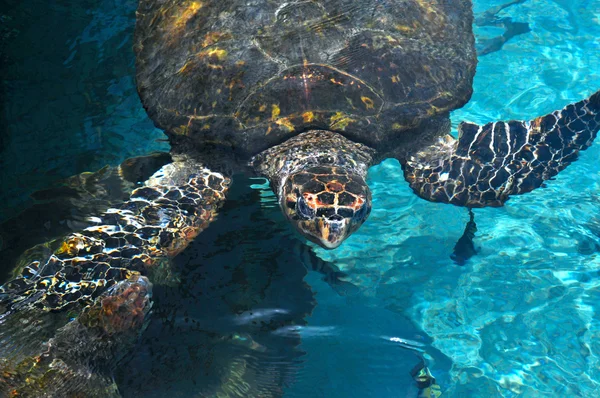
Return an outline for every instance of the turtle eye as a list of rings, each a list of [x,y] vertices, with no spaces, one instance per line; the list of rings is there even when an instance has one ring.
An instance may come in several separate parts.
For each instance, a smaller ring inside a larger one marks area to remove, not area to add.
[[[302,197],[298,197],[297,201],[297,205],[296,207],[298,215],[303,219],[311,219],[315,217],[315,211],[308,206],[304,198]]]
[[[366,221],[371,209],[368,203],[364,203],[358,211],[356,211],[353,217],[353,220],[357,222],[362,222]]]

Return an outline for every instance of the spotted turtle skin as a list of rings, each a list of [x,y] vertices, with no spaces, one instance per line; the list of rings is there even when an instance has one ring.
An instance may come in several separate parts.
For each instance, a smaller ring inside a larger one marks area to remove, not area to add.
[[[471,25],[473,21],[471,0],[366,0],[362,1],[336,0],[304,1],[246,0],[141,0],[138,9],[135,39],[138,90],[145,108],[158,127],[166,131],[175,147],[182,137],[189,138],[199,150],[207,143],[218,144],[248,156],[256,154],[307,130],[320,129],[341,133],[346,137],[376,149],[395,140],[403,141],[405,135],[419,134],[417,127],[425,120],[439,116],[447,119],[448,112],[465,104],[470,99],[477,60]]]
[[[93,225],[66,237],[48,257],[30,262],[16,278],[0,286],[0,394],[25,397],[83,396],[118,396],[112,373],[119,359],[135,345],[150,309],[151,283],[167,284],[177,282],[178,275],[173,275],[169,259],[179,253],[213,220],[229,186],[230,179],[207,169],[190,159],[180,159],[165,166],[149,178],[143,186],[134,190],[128,200],[96,217],[88,218]]]
[[[55,335],[48,341],[42,344],[40,350],[31,355],[3,355],[0,359],[0,391],[12,397],[120,397],[119,391],[113,380],[112,373],[119,359],[135,346],[140,333],[144,329],[151,306],[152,285],[146,277],[134,272],[127,278],[117,283],[99,295],[97,300],[83,310],[77,318],[58,329]]]
[[[70,234],[46,261],[33,261],[25,267],[18,277],[0,287],[0,315],[5,315],[25,307],[35,307],[45,311],[63,309],[77,303],[84,306],[89,305],[103,292],[120,281],[130,278],[134,273],[151,274],[160,273],[168,258],[175,256],[213,220],[231,180],[213,172],[181,162],[167,165],[151,178],[146,185],[133,191],[129,200],[117,208],[108,209],[103,215],[89,219],[96,224],[76,233]],[[169,173],[179,176],[174,179],[168,177]],[[178,170],[179,164],[184,165],[183,170]]]

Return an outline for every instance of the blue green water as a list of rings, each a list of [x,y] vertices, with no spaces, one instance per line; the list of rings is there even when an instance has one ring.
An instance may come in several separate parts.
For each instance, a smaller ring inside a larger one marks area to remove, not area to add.
[[[599,170],[597,162],[600,152],[597,142],[546,188],[510,200],[504,208],[475,210],[478,231],[476,242],[481,252],[464,267],[455,267],[448,256],[469,218],[465,209],[425,202],[415,197],[403,181],[401,168],[397,162],[389,160],[370,170],[369,177],[374,199],[373,212],[368,222],[336,252],[319,251],[320,255],[335,262],[365,289],[362,304],[372,308],[392,310],[380,320],[401,313],[433,339],[431,345],[453,360],[450,368],[432,366],[433,375],[449,373],[448,384],[441,388],[450,396],[504,397],[521,396],[598,396],[600,392],[600,261],[596,248],[600,233]],[[588,96],[600,87],[600,1],[530,1],[505,11],[516,20],[530,23],[532,32],[509,41],[501,51],[480,58],[475,81],[473,98],[465,107],[452,114],[453,125],[465,120],[481,123],[507,119],[527,120]],[[333,344],[335,338],[330,341],[337,355],[345,353],[355,360],[341,362],[351,365],[353,380],[364,380],[363,397],[369,390],[369,375],[379,374],[365,357],[346,353],[360,347],[360,340],[354,339],[341,346]],[[335,386],[345,385],[343,396],[355,396],[354,383],[342,383],[345,366],[332,367],[323,370],[327,375],[319,380],[340,380]],[[320,300],[313,316],[315,324],[328,323],[328,312],[337,310]],[[321,362],[320,344],[305,339],[303,344],[309,352],[308,366]],[[386,387],[395,383],[391,373],[372,396],[400,396]],[[476,10],[482,11],[503,1],[475,1]],[[364,328],[364,322],[355,318],[354,329]],[[489,30],[475,29],[480,36],[489,35]],[[334,395],[336,390],[332,388],[326,393]]]
[[[320,256],[338,265],[361,290],[351,297],[340,297],[314,272],[305,277],[317,303],[304,324],[272,333],[272,339],[301,336],[300,352],[285,387],[285,397],[394,397],[415,396],[417,392],[409,373],[420,357],[406,345],[420,349],[446,397],[592,397],[600,395],[600,202],[599,143],[595,144],[545,188],[510,200],[504,208],[475,210],[478,231],[476,240],[481,252],[461,268],[448,258],[468,219],[466,209],[426,202],[415,196],[404,181],[398,162],[389,160],[369,170],[369,184],[373,193],[373,211],[367,223],[335,251],[316,250]],[[9,83],[10,100],[6,100],[11,137],[4,146],[1,160],[14,171],[2,174],[3,217],[21,205],[28,192],[50,181],[164,147],[138,101],[132,76],[133,58],[122,57],[132,37],[134,1],[106,1],[92,9],[70,10],[81,15],[70,29],[74,36],[64,37],[41,58],[27,54],[17,61],[40,74],[15,77]],[[586,97],[600,88],[600,0],[528,0],[501,13],[530,24],[532,31],[509,41],[501,50],[479,59],[472,101],[452,115],[453,126],[464,120],[481,123],[503,119],[530,119]],[[256,308],[287,308],[274,292]],[[481,12],[505,0],[475,0],[475,12]],[[43,66],[55,58],[66,68],[56,75]],[[37,37],[40,32],[13,21],[18,33]],[[494,36],[502,31],[492,28],[475,28],[479,37]],[[40,96],[41,107],[26,106],[33,95]],[[259,349],[238,356],[240,367]],[[30,18],[45,21],[32,7]],[[51,25],[36,24],[47,27],[47,35],[57,34]],[[63,93],[72,103],[67,107],[63,98],[54,93]],[[277,354],[265,360],[277,366]],[[74,80],[71,70],[85,71]],[[242,387],[230,396],[244,396]],[[215,355],[232,355],[227,348]],[[194,386],[187,387],[191,397]]]

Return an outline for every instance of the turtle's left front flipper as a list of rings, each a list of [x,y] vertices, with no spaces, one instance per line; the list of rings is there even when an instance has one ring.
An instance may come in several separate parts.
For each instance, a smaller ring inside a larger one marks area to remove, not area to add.
[[[518,121],[489,123],[483,126],[467,123],[460,123],[458,141],[448,136],[443,142],[429,147],[402,162],[405,178],[415,193],[427,200],[469,207],[502,206],[509,196],[528,192],[543,185],[544,181],[549,180],[577,159],[579,152],[589,147],[600,129],[600,90],[589,98],[528,122]]]

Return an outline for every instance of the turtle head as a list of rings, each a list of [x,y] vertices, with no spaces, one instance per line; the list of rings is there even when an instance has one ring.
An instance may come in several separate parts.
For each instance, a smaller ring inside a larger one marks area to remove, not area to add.
[[[281,207],[288,220],[295,226],[298,231],[308,239],[327,249],[333,249],[337,247],[366,221],[371,209],[371,195],[368,187],[363,177],[340,167],[336,167],[327,165],[308,168],[289,175],[283,187],[279,198]]]
[[[371,208],[371,193],[365,181],[368,168],[372,163],[375,150],[346,138],[339,133],[325,130],[310,130],[296,136],[253,157],[251,164],[258,173],[267,177],[277,195],[281,209],[287,218],[303,236],[327,249],[333,249],[337,247],[363,224],[369,216]]]

